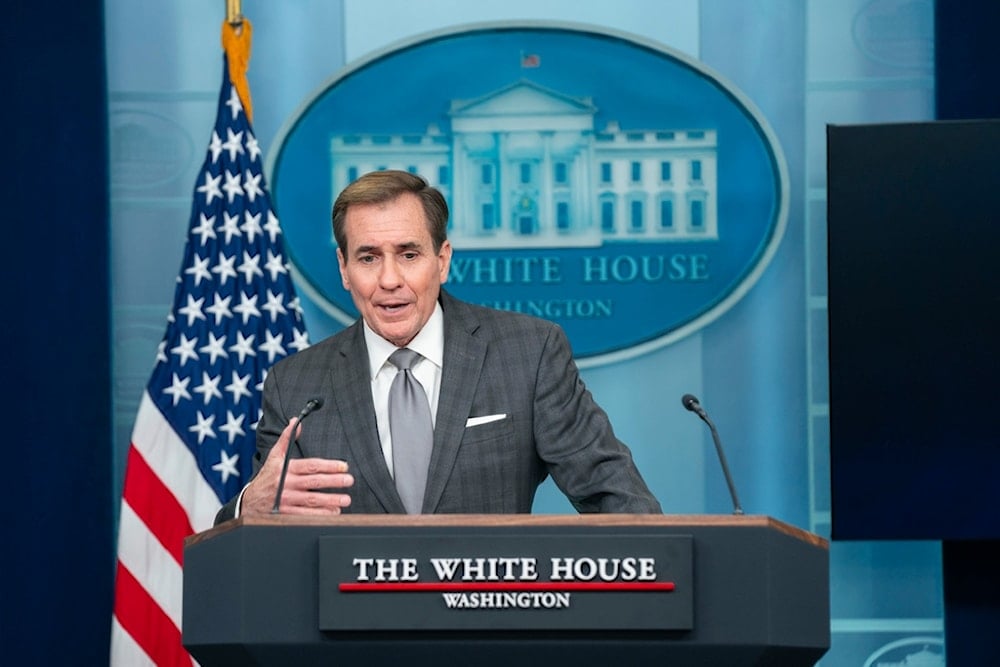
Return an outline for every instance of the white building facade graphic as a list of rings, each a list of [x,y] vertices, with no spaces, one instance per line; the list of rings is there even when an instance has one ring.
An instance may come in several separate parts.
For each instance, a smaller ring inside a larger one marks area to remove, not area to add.
[[[596,108],[590,98],[570,97],[523,79],[474,100],[452,100],[448,132],[432,124],[424,134],[351,134],[330,137],[332,192],[336,193],[364,172],[395,168],[421,174],[444,193],[451,210],[449,237],[457,248],[593,247],[616,242],[718,241],[717,202],[717,132],[713,129],[622,129],[615,121],[595,129]]]

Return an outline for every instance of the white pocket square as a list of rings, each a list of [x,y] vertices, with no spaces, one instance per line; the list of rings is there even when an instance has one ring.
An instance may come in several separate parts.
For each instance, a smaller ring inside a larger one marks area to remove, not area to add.
[[[507,417],[506,413],[502,414],[498,414],[467,418],[466,428],[501,420]]]

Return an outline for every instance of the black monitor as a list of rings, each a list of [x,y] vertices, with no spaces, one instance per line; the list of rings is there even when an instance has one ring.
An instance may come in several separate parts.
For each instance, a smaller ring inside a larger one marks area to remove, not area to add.
[[[834,539],[1000,539],[1000,247],[1000,120],[828,126],[828,285],[832,525]]]

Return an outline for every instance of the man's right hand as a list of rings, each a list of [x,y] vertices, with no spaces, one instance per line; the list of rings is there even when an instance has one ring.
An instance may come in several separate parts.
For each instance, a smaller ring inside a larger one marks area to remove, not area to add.
[[[351,501],[349,494],[340,491],[350,488],[354,482],[353,476],[348,473],[348,465],[344,460],[309,458],[290,460],[281,499],[280,512],[284,514],[308,514],[319,515],[340,514],[343,508],[349,506]],[[292,439],[293,430],[297,437],[302,428],[294,417],[283,431],[268,455],[257,475],[244,491],[240,509],[240,516],[271,514],[286,453]]]

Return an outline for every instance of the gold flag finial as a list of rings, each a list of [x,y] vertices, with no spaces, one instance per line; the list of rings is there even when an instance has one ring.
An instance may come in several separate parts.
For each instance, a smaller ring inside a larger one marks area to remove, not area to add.
[[[241,0],[226,0],[226,22],[230,25],[236,28],[242,25],[244,20],[241,9]]]

